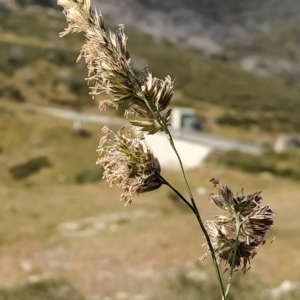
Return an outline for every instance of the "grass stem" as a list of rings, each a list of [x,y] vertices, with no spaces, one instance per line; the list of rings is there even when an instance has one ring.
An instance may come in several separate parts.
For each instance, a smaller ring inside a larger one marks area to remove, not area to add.
[[[178,152],[174,143],[174,141],[170,132],[167,127],[165,127],[165,131],[171,146],[175,153],[177,157],[186,186],[189,194],[190,199],[192,203],[193,211],[196,217],[201,229],[203,232],[209,248],[212,258],[215,270],[217,274],[217,277],[222,297],[222,300],[226,300],[226,296],[224,287],[222,279],[218,265],[214,250],[208,234],[201,217],[200,213],[196,204],[189,185],[185,172],[181,158]]]
[[[233,257],[231,265],[230,272],[226,288],[225,296],[227,297],[229,293],[231,285],[233,274],[234,269],[236,261],[237,255],[238,246],[239,242],[239,237],[241,226],[240,220],[239,217],[239,213],[237,213],[236,216],[236,238],[234,246],[234,250]]]

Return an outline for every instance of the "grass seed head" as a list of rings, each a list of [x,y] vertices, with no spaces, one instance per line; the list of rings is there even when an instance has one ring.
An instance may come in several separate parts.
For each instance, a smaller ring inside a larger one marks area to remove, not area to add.
[[[131,131],[124,132],[124,129],[119,130],[118,133],[115,133],[107,127],[102,128],[103,136],[100,141],[98,149],[99,157],[97,164],[101,165],[104,169],[103,177],[109,182],[110,186],[116,185],[122,189],[121,200],[125,202],[125,205],[132,202],[133,196],[142,193],[151,191],[159,188],[163,184],[159,175],[161,170],[160,165],[157,159],[153,154],[146,146],[143,140],[143,135],[133,136]]]

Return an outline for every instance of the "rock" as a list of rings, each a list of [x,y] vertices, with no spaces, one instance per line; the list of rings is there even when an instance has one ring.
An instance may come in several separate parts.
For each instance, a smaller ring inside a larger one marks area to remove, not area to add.
[[[192,270],[186,273],[186,277],[191,280],[196,282],[200,282],[204,281],[208,279],[208,275],[204,271],[196,270]]]
[[[286,294],[293,291],[297,289],[299,289],[300,285],[298,282],[296,282],[288,280],[284,280],[279,286],[273,289],[272,289],[270,293],[273,299],[278,299],[285,294]]]
[[[199,187],[198,187],[196,191],[197,195],[201,196],[206,195],[208,195],[209,194],[207,188],[201,186]]]
[[[300,147],[300,139],[293,135],[289,134],[281,134],[277,139],[274,146],[274,151],[278,153],[281,153],[291,148]]]

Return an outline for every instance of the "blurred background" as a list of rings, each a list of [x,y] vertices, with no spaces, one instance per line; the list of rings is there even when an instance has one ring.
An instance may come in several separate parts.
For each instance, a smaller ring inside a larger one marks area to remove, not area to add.
[[[122,123],[122,112],[111,110],[101,113],[97,109],[99,100],[89,97],[85,78],[87,74],[83,61],[75,63],[84,39],[78,33],[61,39],[58,35],[66,26],[65,18],[54,0],[0,0],[0,300],[170,300],[217,300],[219,296],[210,259],[201,264],[198,259],[204,254],[203,237],[193,216],[173,193],[165,187],[135,199],[131,207],[124,207],[119,201],[120,190],[110,187],[101,180],[103,170],[95,164],[97,157],[96,151],[103,124],[118,129]],[[300,223],[299,219],[300,203],[300,4],[300,0],[226,0],[164,0],[93,0],[94,5],[100,9],[108,25],[112,28],[124,23],[134,69],[138,74],[146,65],[159,79],[169,75],[175,79],[174,111],[172,126],[197,203],[205,221],[218,212],[209,199],[208,194],[216,191],[208,181],[214,176],[237,192],[243,187],[246,194],[263,190],[264,203],[272,206],[277,214],[269,240],[276,236],[274,243],[267,242],[257,253],[249,273],[236,277],[231,299],[240,300],[300,299],[300,257]],[[148,143],[161,161],[164,176],[184,194],[185,190],[180,173],[172,160],[159,135]]]

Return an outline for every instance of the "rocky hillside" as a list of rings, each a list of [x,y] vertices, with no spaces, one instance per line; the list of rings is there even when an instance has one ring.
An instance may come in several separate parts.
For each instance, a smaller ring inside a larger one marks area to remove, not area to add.
[[[120,1],[112,0],[108,2],[97,2],[106,20],[112,24],[125,23],[129,46],[133,61],[133,66],[138,72],[147,65],[156,76],[162,78],[167,75],[176,78],[176,93],[174,99],[174,105],[194,106],[202,118],[209,117],[205,122],[207,130],[220,135],[232,133],[231,127],[241,131],[239,135],[245,136],[245,129],[251,134],[249,128],[253,129],[253,136],[257,137],[257,130],[274,134],[284,131],[299,131],[300,121],[299,113],[300,101],[300,91],[292,81],[298,78],[290,69],[297,68],[297,51],[293,52],[297,47],[293,40],[297,41],[299,29],[296,25],[290,33],[282,27],[279,31],[281,38],[275,39],[267,33],[248,29],[243,24],[238,27],[234,21],[228,21],[228,33],[221,24],[224,20],[210,14],[201,15],[196,8],[192,12],[189,8],[183,9],[179,4],[172,10],[167,6],[170,1],[166,1],[161,9],[152,2],[137,2],[133,0]],[[75,64],[82,42],[82,35],[70,35],[63,39],[59,39],[58,34],[66,25],[65,19],[53,0],[20,0],[10,1],[0,0],[2,4],[2,14],[0,9],[0,98],[16,101],[46,105],[63,105],[79,109],[88,106],[97,107],[88,94],[88,89],[84,80],[86,76],[86,69],[83,63]],[[276,69],[279,74],[285,67],[287,77],[290,81],[288,85],[279,80],[271,78],[260,78],[236,67],[235,62],[240,62],[244,67],[255,72],[261,71],[261,75],[268,75],[267,67]],[[187,48],[187,46],[202,45],[202,53],[206,49],[207,56]],[[226,43],[220,43],[221,39],[237,44],[232,52]],[[234,30],[240,30],[241,38],[232,39]],[[243,48],[241,42],[245,36],[250,38]],[[3,14],[3,8],[10,4],[14,6]],[[252,45],[250,37],[261,41]],[[261,70],[253,65],[253,61],[258,63]],[[288,49],[286,56],[281,49]],[[147,33],[142,34],[131,27]],[[196,18],[189,18],[192,13]],[[43,4],[44,8],[36,5]]]
[[[221,0],[189,0],[185,1],[173,0],[160,1],[156,0],[94,0],[95,5],[114,23],[123,23],[158,39],[163,39],[181,46],[196,50],[208,55],[236,62],[242,68],[262,76],[277,76],[288,82],[298,83],[300,78],[300,31],[299,27],[300,7],[300,0],[254,0],[250,1],[230,0],[225,1]],[[56,7],[56,0],[0,0],[0,4],[5,3],[11,7],[14,1],[21,6],[32,5],[39,5]]]
[[[182,46],[198,50],[208,55],[221,57],[235,61],[243,68],[263,76],[275,75],[290,81],[297,81],[300,77],[300,30],[298,25],[300,13],[300,1],[296,0],[279,1],[275,0],[264,0],[242,1],[236,0],[224,1],[220,0],[186,1],[170,0],[166,1],[150,0],[123,0],[121,5],[119,0],[94,0],[105,15],[110,17],[114,22],[123,23],[137,28],[141,31],[157,38],[162,38],[177,43]]]

